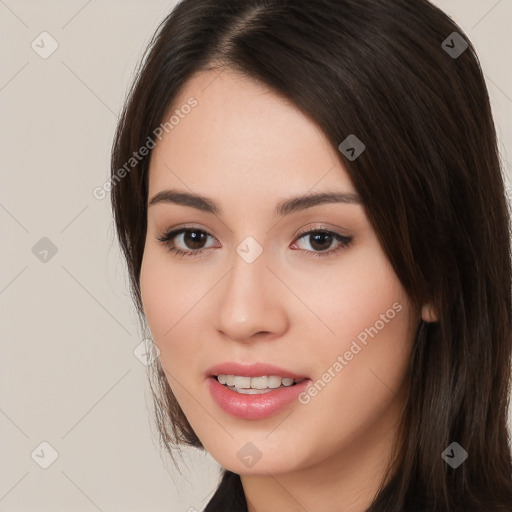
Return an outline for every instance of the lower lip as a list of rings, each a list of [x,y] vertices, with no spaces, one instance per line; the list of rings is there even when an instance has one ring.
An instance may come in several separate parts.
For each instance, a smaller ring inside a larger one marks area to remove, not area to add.
[[[212,376],[207,379],[210,393],[219,406],[226,412],[234,416],[245,419],[263,419],[271,416],[279,412],[292,402],[298,400],[298,396],[306,389],[311,381],[310,379],[306,379],[296,385],[278,388],[268,392],[260,394],[242,394],[231,390],[219,383],[217,379]]]

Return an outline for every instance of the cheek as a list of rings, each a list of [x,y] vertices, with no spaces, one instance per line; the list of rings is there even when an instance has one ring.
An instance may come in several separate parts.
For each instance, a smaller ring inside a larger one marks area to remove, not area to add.
[[[377,245],[369,250],[355,251],[344,258],[342,262],[326,270],[325,266],[313,266],[306,272],[286,276],[287,281],[294,283],[294,292],[301,298],[313,315],[306,312],[310,321],[306,324],[316,329],[316,342],[321,342],[328,352],[334,350],[341,351],[348,350],[352,341],[358,337],[364,343],[365,339],[371,339],[371,334],[375,334],[375,329],[380,333],[395,337],[404,337],[403,329],[404,323],[408,325],[408,299],[393,269]],[[292,322],[299,324],[302,320],[297,315]],[[310,331],[310,336],[314,336],[314,332]]]
[[[361,415],[360,420],[383,406],[402,385],[409,361],[417,322],[408,298],[394,271],[381,252],[376,249],[367,255],[361,254],[353,260],[346,259],[346,265],[327,276],[316,276],[314,287],[309,286],[308,305],[324,323],[313,321],[307,332],[307,338],[314,341],[314,352],[306,349],[304,356],[308,358],[316,378],[320,380],[316,387],[318,392],[311,390],[310,411],[322,411],[328,408],[333,411],[332,418],[345,424],[351,421],[346,415],[346,411],[359,411],[351,417],[357,422],[356,415]],[[306,294],[306,281],[301,284]],[[339,418],[334,411],[339,411]],[[306,395],[304,402],[309,401]]]
[[[162,339],[163,334],[172,326],[172,320],[169,316],[174,310],[173,305],[175,294],[169,292],[169,280],[165,263],[162,258],[158,256],[155,251],[150,248],[146,248],[142,263],[140,277],[140,286],[144,312],[149,324],[153,338],[157,342]]]
[[[172,264],[171,257],[159,248],[148,247],[144,254],[141,270],[140,281],[141,294],[144,310],[153,339],[160,352],[161,363],[170,378],[170,383],[173,388],[172,376],[180,376],[180,380],[187,380],[192,376],[191,365],[199,350],[198,344],[202,338],[201,331],[205,328],[197,320],[201,306],[201,302],[209,288],[207,279],[201,279],[197,271],[191,265],[179,270]]]
[[[339,274],[337,279],[331,278],[327,296],[319,308],[323,320],[335,331],[334,335],[323,329],[330,337],[317,336],[314,349],[305,350],[304,355],[310,362],[316,378],[302,399],[300,413],[304,418],[304,428],[297,422],[296,426],[298,438],[314,431],[318,442],[313,447],[305,447],[301,457],[315,461],[327,457],[335,450],[347,449],[362,450],[365,445],[384,438],[394,419],[401,415],[401,400],[407,391],[408,368],[416,325],[415,317],[410,308],[409,301],[392,269],[385,264],[380,263],[358,269],[352,266],[353,274]],[[311,339],[314,333],[310,330]]]
[[[173,335],[180,324],[180,319],[184,314],[184,297],[187,301],[191,293],[187,294],[186,283],[180,279],[180,275],[172,270],[164,251],[160,251],[150,246],[145,250],[140,275],[140,286],[144,312],[148,322],[154,342],[160,350],[163,363],[169,350],[169,341],[173,339]]]

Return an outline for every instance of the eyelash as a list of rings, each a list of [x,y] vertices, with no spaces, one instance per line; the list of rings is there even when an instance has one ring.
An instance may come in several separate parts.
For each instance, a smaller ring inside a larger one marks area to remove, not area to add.
[[[175,247],[173,239],[180,234],[187,232],[193,232],[204,233],[211,237],[207,232],[198,228],[189,227],[185,227],[168,231],[156,239],[167,246],[169,251],[178,257],[198,257],[203,253],[208,251],[213,248],[185,251],[185,250]],[[308,235],[320,233],[332,235],[334,239],[340,243],[337,248],[324,251],[312,251],[304,249],[296,249],[302,252],[306,253],[307,257],[322,257],[331,256],[350,245],[352,241],[352,237],[342,235],[336,232],[325,229],[314,229],[299,234],[295,240],[300,240]]]

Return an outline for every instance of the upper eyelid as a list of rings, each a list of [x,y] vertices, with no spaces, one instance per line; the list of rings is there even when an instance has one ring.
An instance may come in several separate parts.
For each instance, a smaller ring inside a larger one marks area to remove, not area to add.
[[[217,237],[211,234],[208,230],[195,226],[181,226],[183,227],[172,228],[166,231],[160,236],[156,238],[161,241],[165,238],[170,241],[187,231],[197,231],[205,233],[209,237],[218,241]],[[353,237],[349,235],[341,233],[334,228],[317,225],[318,226],[311,226],[300,231],[293,236],[293,243],[307,235],[311,234],[313,232],[326,232],[335,234],[343,238],[352,239]],[[191,252],[197,252],[209,249],[212,247],[204,249],[198,249],[197,251],[189,250]]]
[[[334,229],[321,226],[310,226],[294,235],[292,245],[297,246],[297,242],[311,233],[319,232],[330,233],[335,239],[338,244],[336,248],[318,252],[295,247],[299,252],[304,253],[305,256],[315,258],[324,258],[335,257],[339,252],[353,243],[354,237],[351,235],[346,235],[338,232],[339,227]],[[192,226],[183,226],[167,230],[162,236],[157,237],[158,241],[168,246],[168,250],[177,256],[198,257],[205,253],[209,253],[215,246],[197,249],[183,249],[177,246],[176,242],[174,241],[175,237],[187,231],[201,231],[214,240],[218,240],[216,236],[204,229]]]
[[[344,229],[325,226],[323,225],[317,225],[315,226],[311,226],[300,230],[292,236],[296,237],[301,236],[309,233],[312,231],[332,232],[344,236],[349,236],[337,231],[345,231]],[[182,226],[180,227],[172,228],[163,230],[163,235],[172,234],[176,236],[186,231],[198,231],[203,232],[212,237],[218,238],[206,229],[196,226]]]

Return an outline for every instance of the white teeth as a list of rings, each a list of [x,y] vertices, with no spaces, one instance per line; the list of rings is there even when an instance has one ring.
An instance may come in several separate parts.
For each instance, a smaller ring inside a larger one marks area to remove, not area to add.
[[[267,386],[274,389],[280,387],[281,385],[281,381],[282,381],[281,377],[275,376],[271,376],[267,377]]]
[[[295,382],[299,382],[303,379],[295,381],[293,378],[285,378],[278,376],[264,376],[252,377],[229,375],[222,374],[217,376],[219,383],[242,390],[246,390],[250,389],[255,390],[276,389],[282,386],[289,387]]]
[[[263,376],[259,377],[252,377],[250,380],[250,387],[254,389],[264,389],[268,387],[267,384],[267,378],[266,376]]]
[[[237,388],[233,388],[234,391],[238,393],[245,394],[262,394],[267,393],[271,391],[271,389],[267,389],[269,388],[259,390],[259,389],[248,388],[248,389]]]
[[[251,378],[249,377],[235,376],[234,379],[234,383],[233,385],[237,388],[243,389],[247,389],[251,387]]]

